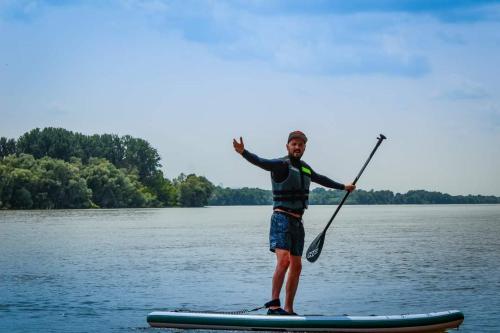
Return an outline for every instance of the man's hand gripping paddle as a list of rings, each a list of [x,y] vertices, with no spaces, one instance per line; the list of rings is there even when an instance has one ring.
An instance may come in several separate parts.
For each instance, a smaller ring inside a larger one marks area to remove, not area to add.
[[[313,241],[309,247],[306,253],[306,257],[309,262],[315,262],[319,257],[321,253],[323,246],[325,238],[326,232],[340,209],[346,200],[350,193],[351,192],[347,192],[332,216],[324,229]],[[369,157],[356,177],[352,184],[355,185],[358,180],[373,156],[378,148],[382,142],[386,137],[382,134],[379,135],[377,143],[373,149]]]

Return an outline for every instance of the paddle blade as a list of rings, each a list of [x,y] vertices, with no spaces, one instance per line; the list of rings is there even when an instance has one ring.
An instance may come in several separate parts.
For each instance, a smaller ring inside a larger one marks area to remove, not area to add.
[[[321,253],[324,242],[325,237],[325,233],[321,232],[313,241],[309,247],[306,253],[306,258],[308,261],[312,263],[316,261],[319,257]]]

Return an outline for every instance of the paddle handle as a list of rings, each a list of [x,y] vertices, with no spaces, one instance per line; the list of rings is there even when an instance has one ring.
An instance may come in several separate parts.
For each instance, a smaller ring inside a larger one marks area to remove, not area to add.
[[[386,138],[383,134],[380,134],[378,138],[377,139],[377,143],[371,152],[368,158],[354,180],[352,184],[356,184],[359,179],[370,161],[380,145]],[[325,234],[327,230],[333,221],[338,212],[348,197],[351,192],[347,192],[340,203],[332,216],[323,231]]]

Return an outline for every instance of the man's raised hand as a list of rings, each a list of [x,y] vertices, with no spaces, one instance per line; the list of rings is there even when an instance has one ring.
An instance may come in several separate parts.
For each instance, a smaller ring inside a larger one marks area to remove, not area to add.
[[[233,146],[236,152],[239,152],[237,153],[242,154],[245,148],[244,149],[244,145],[242,137],[240,137],[240,142],[236,141],[236,139],[233,139]]]

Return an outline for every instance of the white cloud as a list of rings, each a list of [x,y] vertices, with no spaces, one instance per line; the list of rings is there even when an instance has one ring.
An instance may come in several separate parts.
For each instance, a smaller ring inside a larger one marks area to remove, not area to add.
[[[379,13],[332,15],[259,15],[213,1],[193,11],[168,1],[168,8],[151,2],[142,10],[136,2],[121,6],[58,6],[47,9],[33,22],[2,22],[0,38],[0,63],[9,63],[0,69],[0,129],[3,136],[15,137],[34,127],[59,126],[87,133],[116,133],[143,137],[159,149],[169,178],[186,171],[204,174],[212,181],[232,186],[268,186],[268,175],[245,165],[231,149],[231,137],[243,135],[252,151],[272,158],[283,153],[283,139],[291,129],[303,129],[311,138],[306,159],[319,171],[341,181],[350,180],[379,131],[390,137],[361,187],[402,191],[417,187],[456,193],[498,193],[500,181],[494,166],[500,164],[498,121],[499,96],[496,89],[500,75],[497,64],[500,53],[497,22],[449,25],[425,16]],[[460,37],[461,43],[444,43],[438,32]],[[451,92],[455,99],[434,98]],[[491,160],[490,164],[480,163],[485,156]],[[463,179],[475,180],[464,184]]]

